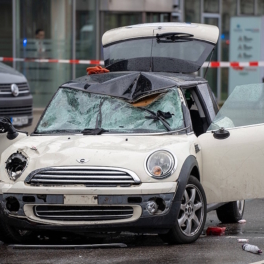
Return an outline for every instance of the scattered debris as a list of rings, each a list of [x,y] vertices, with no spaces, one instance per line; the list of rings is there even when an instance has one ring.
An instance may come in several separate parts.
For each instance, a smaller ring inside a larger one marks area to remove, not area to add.
[[[253,253],[258,254],[262,253],[262,249],[261,251],[257,246],[248,244],[243,244],[242,247],[243,250]]]
[[[239,243],[245,243],[249,242],[249,239],[237,239]]]
[[[36,151],[37,151],[37,148],[34,146],[33,146],[29,149]]]
[[[242,219],[237,222],[241,224],[246,223],[246,220],[245,219]]]
[[[225,233],[226,227],[208,227],[206,231],[206,234],[209,235],[221,236],[222,235]]]

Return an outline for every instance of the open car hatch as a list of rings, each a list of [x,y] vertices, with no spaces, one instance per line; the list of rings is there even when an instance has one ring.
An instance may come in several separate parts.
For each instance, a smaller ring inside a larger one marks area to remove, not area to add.
[[[214,48],[217,42],[219,34],[219,30],[216,26],[184,23],[152,23],[148,24],[124,27],[109,31],[104,34],[102,39],[104,50],[104,56],[105,66],[111,71],[142,71],[165,72],[192,73],[198,71]]]

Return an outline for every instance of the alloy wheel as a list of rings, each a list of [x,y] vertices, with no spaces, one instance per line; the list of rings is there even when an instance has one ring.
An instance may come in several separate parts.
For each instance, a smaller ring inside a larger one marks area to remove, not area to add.
[[[204,212],[203,214],[204,203],[203,198],[200,191],[196,186],[192,184],[188,184],[184,192],[183,196],[179,215],[178,219],[178,223],[181,230],[186,236],[193,236],[199,231],[204,219]]]

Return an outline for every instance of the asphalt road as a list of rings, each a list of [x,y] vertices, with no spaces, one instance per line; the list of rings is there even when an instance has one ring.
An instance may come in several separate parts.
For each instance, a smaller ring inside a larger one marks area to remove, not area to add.
[[[86,249],[14,249],[9,246],[0,243],[0,263],[10,264],[17,263],[21,264],[26,263],[61,263],[65,264],[70,263],[144,263],[232,263],[264,263],[264,255],[256,255],[242,250],[242,244],[237,242],[237,238],[248,238],[250,244],[253,244],[264,250],[264,225],[263,221],[264,215],[264,199],[247,201],[244,217],[247,221],[245,224],[231,224],[225,225],[227,228],[226,234],[222,236],[201,236],[195,243],[186,245],[168,245],[163,243],[157,235],[135,235],[126,233],[114,238],[107,238],[104,243],[124,243],[128,246],[125,248],[108,248]],[[219,225],[215,212],[210,212],[207,217],[206,227]],[[46,244],[48,245],[57,244],[58,242],[46,239],[45,241],[40,241],[40,244]],[[71,243],[77,244],[89,242],[76,239]],[[70,243],[65,240],[65,244]]]

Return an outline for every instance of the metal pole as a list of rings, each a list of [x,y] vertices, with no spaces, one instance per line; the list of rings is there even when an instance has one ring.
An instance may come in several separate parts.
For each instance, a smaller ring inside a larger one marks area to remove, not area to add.
[[[96,60],[99,60],[100,58],[101,45],[100,32],[100,10],[99,3],[100,5],[99,1],[95,1],[95,10],[96,22],[95,26],[96,30]]]
[[[12,0],[12,54],[13,58],[16,58],[16,0]],[[13,61],[13,68],[16,68],[16,61]]]
[[[181,13],[180,21],[183,22],[185,21],[185,5],[183,0],[181,0],[180,5],[180,15]]]
[[[220,39],[218,41],[218,61],[222,61],[221,54],[222,56],[221,48],[221,44],[222,26],[222,0],[219,0],[219,13],[220,15],[218,20],[219,32]],[[217,98],[218,104],[221,100],[221,68],[218,68],[217,71]]]
[[[76,59],[76,0],[72,0],[72,54],[71,59],[74,60]],[[72,65],[72,79],[74,79],[76,78],[75,67],[76,69],[74,62]]]
[[[240,10],[240,0],[237,0],[237,16],[239,16],[241,11]]]

